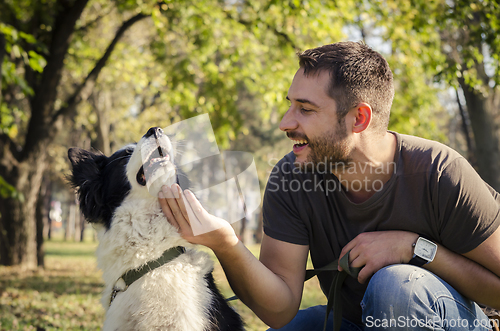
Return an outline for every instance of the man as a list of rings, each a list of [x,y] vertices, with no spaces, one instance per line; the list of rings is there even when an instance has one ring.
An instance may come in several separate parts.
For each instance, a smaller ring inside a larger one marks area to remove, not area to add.
[[[348,278],[342,290],[343,330],[377,329],[444,330],[487,330],[487,319],[475,302],[500,309],[500,196],[484,182],[459,154],[439,143],[386,131],[394,92],[392,74],[386,61],[381,55],[360,43],[342,42],[306,51],[298,56],[300,65],[288,93],[290,105],[279,126],[294,143],[292,152],[280,160],[271,173],[264,198],[264,234],[259,262],[239,241],[228,223],[207,213],[189,191],[185,192],[186,206],[179,187],[165,188],[159,202],[169,220],[188,241],[210,247],[221,262],[232,288],[241,300],[272,328],[286,330],[322,330],[325,307],[319,306],[297,312],[301,301],[306,262],[309,251],[315,268],[319,268],[349,252],[350,267],[362,267],[357,279]],[[193,237],[189,222],[218,223],[219,230]],[[323,292],[328,291],[333,276],[327,273],[318,276]]]

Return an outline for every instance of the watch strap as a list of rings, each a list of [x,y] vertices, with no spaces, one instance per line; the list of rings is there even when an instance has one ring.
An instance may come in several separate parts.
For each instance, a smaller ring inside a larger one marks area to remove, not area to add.
[[[414,256],[408,263],[415,266],[420,267],[421,267],[427,263],[428,261],[418,256]]]

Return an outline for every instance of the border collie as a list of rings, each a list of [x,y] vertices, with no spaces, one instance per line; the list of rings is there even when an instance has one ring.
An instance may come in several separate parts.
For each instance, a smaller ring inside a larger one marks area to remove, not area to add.
[[[197,250],[179,235],[176,228],[169,223],[161,210],[156,196],[162,185],[170,185],[179,181],[173,158],[173,147],[169,139],[160,128],[151,128],[136,145],[129,145],[108,157],[100,153],[76,148],[69,149],[68,155],[72,165],[72,174],[67,177],[77,191],[80,208],[87,221],[94,224],[98,234],[99,244],[96,254],[99,267],[102,271],[105,284],[102,299],[106,314],[103,330],[161,330],[196,331],[226,330],[231,331],[244,330],[241,318],[226,302],[216,287],[212,276],[213,264],[208,254]],[[167,251],[176,253],[164,264],[156,263]],[[128,286],[125,281],[129,273],[139,273],[136,280]],[[140,270],[151,270],[142,275]]]

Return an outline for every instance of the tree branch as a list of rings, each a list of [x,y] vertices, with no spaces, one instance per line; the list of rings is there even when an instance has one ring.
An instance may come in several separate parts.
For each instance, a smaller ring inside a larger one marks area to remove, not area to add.
[[[15,142],[5,133],[0,133],[0,151],[3,156],[1,160],[3,162],[9,163],[8,167],[9,166],[16,165],[20,158],[20,154]],[[7,165],[0,163],[0,169]]]
[[[51,115],[53,111],[54,104],[57,98],[57,89],[60,83],[64,66],[64,60],[71,41],[76,22],[80,17],[89,0],[73,0],[70,7],[68,1],[59,1],[56,5],[57,10],[51,35],[49,47],[49,55],[47,58],[47,63],[39,80],[34,88],[35,92],[34,96],[30,99],[31,113],[24,145],[23,150],[24,157],[28,157],[33,152],[39,149],[43,146],[45,141],[50,140],[55,132],[50,125]]]
[[[145,97],[142,98],[141,106],[138,112],[139,114],[144,112],[145,111],[149,108],[157,104],[157,102],[161,96],[161,92],[157,92],[150,98],[150,102],[149,103],[147,102]]]
[[[272,26],[268,23],[262,20],[260,17],[255,20],[263,24],[271,31],[277,36],[282,39],[283,43],[292,46],[298,52],[299,48],[291,38],[285,33],[277,30],[277,28]],[[227,18],[234,20],[243,25],[250,31],[250,28],[255,25],[255,21],[246,21],[240,18],[236,18],[232,16],[230,12],[224,10],[223,12],[225,13]]]
[[[92,20],[88,22],[84,25],[75,30],[75,32],[85,32],[91,27],[92,27],[103,18],[110,14],[112,12],[113,8],[112,6],[110,9],[110,10],[97,16],[97,17]]]
[[[470,133],[468,120],[466,112],[463,107],[459,96],[458,89],[455,89],[457,102],[462,123],[462,130],[466,140],[468,156],[468,160],[475,166],[475,160],[473,160],[475,153],[474,147],[473,147],[471,138]]]
[[[117,31],[114,38],[108,46],[104,54],[97,62],[94,67],[87,76],[76,89],[72,95],[68,99],[65,106],[58,110],[52,117],[52,123],[56,122],[60,116],[64,116],[74,111],[77,105],[84,99],[88,97],[102,69],[104,68],[116,45],[127,29],[137,22],[149,16],[144,14],[140,13],[125,21]]]

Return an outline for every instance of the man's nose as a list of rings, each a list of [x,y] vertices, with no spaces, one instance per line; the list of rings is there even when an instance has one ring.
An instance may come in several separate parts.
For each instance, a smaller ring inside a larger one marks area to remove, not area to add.
[[[294,115],[294,113],[292,107],[290,107],[285,114],[282,119],[279,126],[280,130],[284,131],[284,132],[293,130],[297,129],[298,125],[298,123]]]

